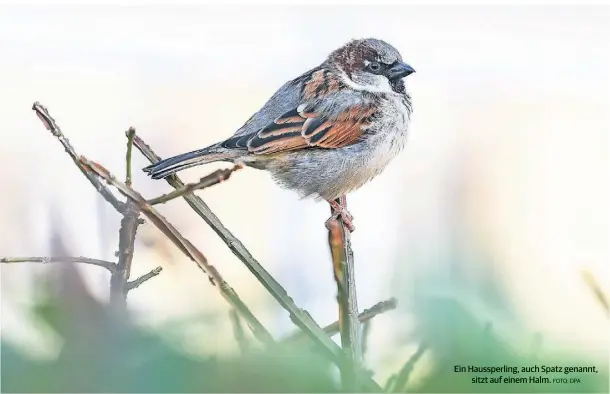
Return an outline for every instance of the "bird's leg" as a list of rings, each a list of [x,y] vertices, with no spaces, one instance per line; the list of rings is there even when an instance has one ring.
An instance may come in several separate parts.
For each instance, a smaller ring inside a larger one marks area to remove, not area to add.
[[[338,218],[341,217],[346,228],[351,232],[355,231],[355,227],[352,222],[354,217],[349,213],[347,209],[347,205],[346,196],[344,195],[334,200],[327,201],[331,207],[331,217],[327,220],[326,225],[327,229],[329,226],[329,222]]]

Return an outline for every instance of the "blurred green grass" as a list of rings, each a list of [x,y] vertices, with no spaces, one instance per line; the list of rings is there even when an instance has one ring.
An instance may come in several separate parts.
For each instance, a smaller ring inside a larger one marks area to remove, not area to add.
[[[230,356],[209,355],[198,357],[177,347],[168,340],[171,336],[165,329],[150,331],[132,323],[128,317],[115,315],[111,310],[91,296],[78,275],[72,275],[69,281],[64,280],[60,292],[47,291],[42,284],[32,313],[39,324],[49,327],[62,339],[60,355],[54,360],[41,361],[20,351],[18,347],[2,339],[2,392],[334,392],[339,391],[335,368],[311,347],[281,344],[271,350],[252,345],[247,352]],[[389,391],[399,392],[608,392],[608,366],[540,346],[540,336],[528,334],[531,345],[527,352],[498,332],[492,322],[482,321],[465,303],[452,295],[427,295],[416,298],[417,307],[412,311],[417,324],[406,340],[419,346],[415,355],[405,354],[405,365],[385,383]],[[473,376],[506,377],[506,373],[489,374],[455,373],[454,365],[499,366],[515,366],[546,365],[577,366],[596,365],[598,373],[549,374],[545,377],[580,378],[579,384],[472,384]],[[214,338],[200,338],[208,342]]]
[[[433,360],[431,368],[427,372],[425,378],[411,384],[406,383],[407,391],[432,393],[443,392],[465,393],[476,392],[566,393],[589,392],[607,393],[609,376],[607,363],[567,352],[552,344],[542,345],[542,337],[538,334],[528,332],[513,324],[510,328],[510,336],[502,329],[495,330],[493,322],[482,320],[457,298],[448,296],[431,296],[418,300],[418,326],[415,330],[422,344],[424,354],[429,351],[429,357]],[[541,372],[525,373],[500,372],[492,373],[456,372],[455,366],[496,367],[517,367],[520,372],[522,367],[541,366],[577,367],[594,366],[598,373],[547,373]],[[527,383],[505,383],[504,378],[510,377],[527,379]],[[530,377],[541,377],[549,379],[549,383],[530,383]],[[566,378],[568,383],[553,383],[553,378]],[[501,382],[491,383],[490,379],[502,376]],[[481,383],[472,383],[475,377],[482,377]],[[569,383],[574,378],[579,379],[579,383]]]
[[[89,294],[78,277],[73,277],[68,290],[62,289],[62,294],[53,296],[42,290],[32,313],[38,324],[48,326],[61,338],[62,348],[56,360],[48,361],[37,360],[23,353],[10,342],[2,340],[2,392],[293,392],[297,391],[326,392],[336,391],[335,384],[328,373],[330,365],[318,355],[305,349],[290,349],[282,346],[269,351],[255,350],[233,357],[196,357],[171,344],[162,331],[152,332],[131,323],[128,317],[117,315]],[[214,339],[201,337],[202,341]]]

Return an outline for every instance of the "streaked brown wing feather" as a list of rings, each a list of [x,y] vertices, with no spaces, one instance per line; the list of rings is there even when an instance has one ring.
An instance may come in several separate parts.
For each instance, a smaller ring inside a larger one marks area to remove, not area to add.
[[[325,148],[337,148],[349,145],[354,143],[364,135],[365,128],[370,123],[375,111],[375,107],[370,104],[365,106],[353,106],[348,110],[341,113],[333,120],[328,120],[319,125],[311,132],[306,134],[309,144]]]
[[[361,138],[375,111],[372,105],[366,106],[355,106],[331,119],[326,119],[310,116],[314,113],[307,113],[308,117],[297,115],[292,111],[280,117],[272,124],[263,129],[251,138],[247,145],[250,152],[256,154],[268,154],[314,147],[333,149],[353,144]]]
[[[303,85],[302,95],[303,103],[275,119],[272,123],[255,133],[240,137],[233,137],[223,143],[223,147],[234,148],[243,148],[245,144],[249,152],[256,154],[268,154],[314,147],[331,149],[343,147],[354,143],[361,138],[375,113],[377,109],[371,104],[354,106],[332,116],[318,113],[316,107],[319,102],[316,98],[331,96],[339,91],[342,86],[338,78],[326,69],[318,69],[311,73],[307,80]]]
[[[268,154],[305,148],[308,146],[307,141],[303,138],[300,130],[297,131],[287,132],[283,134],[265,137],[258,134],[253,136],[254,137],[248,141],[248,149],[250,153],[259,154]]]

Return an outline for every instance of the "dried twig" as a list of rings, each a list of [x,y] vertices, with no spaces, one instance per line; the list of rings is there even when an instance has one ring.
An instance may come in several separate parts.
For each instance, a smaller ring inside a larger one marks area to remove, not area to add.
[[[51,263],[82,263],[102,267],[113,273],[117,271],[117,265],[112,262],[102,260],[83,257],[5,257],[0,259],[0,263],[5,263],[9,264],[16,263],[44,263],[42,264]]]
[[[193,194],[187,194],[182,196],[195,212],[210,226],[232,251],[246,266],[277,301],[285,309],[290,313],[291,320],[302,330],[336,362],[341,362],[344,356],[342,351],[318,325],[306,311],[298,307],[284,289],[262,266],[250,253],[246,248],[222,223],[202,199]],[[140,138],[136,135],[134,139],[134,145],[153,164],[162,159]],[[177,189],[185,185],[177,175],[172,175],[164,179],[172,186]],[[368,390],[381,391],[381,387],[368,376],[363,382]]]
[[[133,141],[135,134],[135,128],[131,127],[126,132],[127,139],[126,162],[126,179],[125,184],[131,187],[132,183],[132,153]]]
[[[163,268],[159,266],[154,269],[146,274],[145,274],[126,284],[126,290],[129,291],[134,289],[138,287],[143,283],[152,278],[160,274]]]
[[[171,192],[149,200],[148,201],[149,205],[154,205],[167,202],[171,200],[193,192],[193,191],[210,187],[226,180],[230,177],[233,172],[238,170],[243,167],[240,163],[229,169],[220,169],[202,178],[198,182],[187,184]]]
[[[126,299],[128,290],[127,285],[129,281],[134,252],[136,234],[139,223],[139,208],[137,204],[128,199],[124,206],[123,215],[119,232],[119,247],[117,268],[117,272],[112,275],[110,283],[110,304],[122,311],[126,309]],[[131,169],[133,137],[135,134],[135,130],[132,126],[127,132],[126,167],[126,185],[131,185]]]
[[[343,386],[344,390],[353,391],[360,391],[360,384],[358,380],[360,365],[362,361],[361,337],[354,274],[353,253],[351,249],[350,236],[341,219],[332,219],[327,224],[329,235],[329,242],[332,258],[334,275],[337,285],[337,299],[339,307],[339,325],[342,347],[346,355],[341,371]]]
[[[250,348],[250,344],[244,332],[239,315],[235,309],[230,309],[230,319],[231,319],[234,336],[243,355],[248,352]]]
[[[367,309],[366,309],[358,315],[358,320],[362,323],[366,323],[376,316],[396,308],[397,302],[395,298],[393,298],[383,301],[382,301]],[[339,331],[339,322],[337,320],[321,329],[330,336],[336,335]],[[305,336],[302,331],[298,331],[282,340],[282,343],[302,340]]]
[[[119,201],[106,185],[100,181],[99,177],[80,161],[78,155],[46,108],[38,102],[34,102],[32,108],[44,125],[61,143],[75,164],[107,202],[111,204],[118,212],[123,214],[119,236],[118,264],[91,259],[79,258],[78,262],[83,262],[103,266],[111,271],[110,292],[110,301],[113,306],[123,310],[126,306],[126,297],[137,228],[140,223],[138,206],[129,200],[125,203]],[[127,133],[128,139],[126,157],[126,183],[131,186],[131,161],[133,141],[136,129],[130,128]]]
[[[392,390],[392,392],[404,392],[410,376],[413,370],[415,365],[424,353],[428,346],[424,343],[420,343],[417,350],[409,359],[395,376],[396,376]],[[388,392],[390,391],[390,387],[388,387]]]
[[[117,188],[119,192],[135,203],[143,214],[177,246],[188,257],[195,262],[200,269],[209,276],[210,282],[218,288],[222,295],[234,308],[238,310],[251,329],[256,337],[263,342],[269,344],[274,342],[270,334],[255,317],[235,292],[222,277],[215,267],[210,264],[202,253],[189,241],[180,234],[174,226],[170,223],[151,206],[144,198],[141,194],[117,179],[102,166],[83,157],[81,157],[79,162]]]
[[[127,285],[130,275],[135,243],[135,237],[139,223],[138,219],[139,213],[139,209],[137,205],[128,200],[125,206],[124,215],[121,221],[121,226],[119,232],[119,246],[117,272],[111,277],[110,286],[110,300],[111,304],[116,305],[120,308],[126,308]]]
[[[50,115],[46,107],[35,101],[32,108],[48,130],[58,139],[81,172],[85,175],[90,182],[108,203],[110,203],[118,212],[122,213],[124,209],[125,204],[117,199],[114,195],[98,178],[79,163],[77,154],[71,145],[69,141],[64,135],[54,119]]]

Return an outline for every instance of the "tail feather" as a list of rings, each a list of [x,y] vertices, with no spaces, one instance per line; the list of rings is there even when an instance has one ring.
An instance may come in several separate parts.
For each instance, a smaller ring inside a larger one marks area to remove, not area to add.
[[[179,171],[196,166],[218,161],[234,159],[240,155],[235,152],[226,151],[225,149],[219,150],[217,146],[210,147],[182,154],[166,159],[160,161],[144,168],[143,171],[147,173],[154,179],[161,179],[174,174]]]

